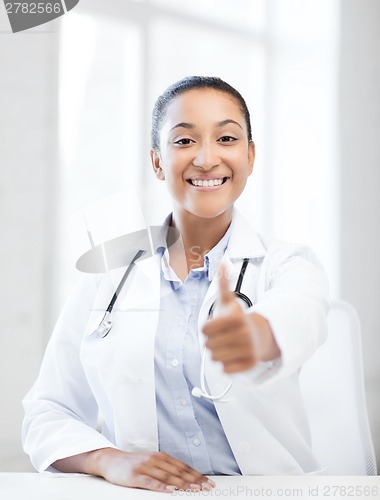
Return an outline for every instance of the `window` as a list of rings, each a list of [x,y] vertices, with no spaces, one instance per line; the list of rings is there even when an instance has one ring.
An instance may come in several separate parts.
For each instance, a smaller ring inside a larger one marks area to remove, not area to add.
[[[334,155],[336,74],[337,0],[288,0],[194,0],[190,3],[173,0],[106,1],[81,2],[75,10],[62,18],[60,81],[61,219],[61,247],[67,252],[67,232],[64,222],[73,211],[86,204],[125,189],[132,189],[140,197],[142,209],[149,223],[158,224],[170,210],[170,200],[163,185],[154,178],[149,161],[150,115],[155,98],[171,83],[189,74],[217,75],[234,85],[246,99],[251,112],[257,155],[254,172],[238,205],[260,233],[309,244],[317,252],[328,271],[333,294],[339,295],[337,257],[339,253],[337,188],[338,164]],[[66,295],[73,282],[72,263],[61,251],[62,291],[59,301]]]

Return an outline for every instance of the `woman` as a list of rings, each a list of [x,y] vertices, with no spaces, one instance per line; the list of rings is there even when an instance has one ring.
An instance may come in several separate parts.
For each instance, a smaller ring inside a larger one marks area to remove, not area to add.
[[[165,491],[175,488],[198,490],[212,488],[215,484],[205,475],[224,474],[311,474],[321,472],[312,451],[307,420],[298,384],[298,370],[325,338],[327,330],[328,288],[323,270],[309,249],[259,237],[233,206],[253,169],[255,148],[251,135],[250,117],[245,101],[235,89],[218,78],[188,77],[168,88],[157,101],[153,113],[151,160],[156,178],[165,182],[173,202],[173,211],[163,224],[163,232],[174,227],[181,236],[172,244],[155,243],[155,255],[137,263],[120,296],[118,310],[114,312],[112,333],[103,338],[93,332],[115,289],[108,275],[84,277],[62,312],[46,352],[39,377],[24,401],[26,415],[23,426],[24,447],[38,470],[53,468],[62,471],[95,474],[119,485]],[[251,301],[246,308],[232,291],[243,273],[241,291]],[[95,430],[99,412],[103,420],[101,431]]]

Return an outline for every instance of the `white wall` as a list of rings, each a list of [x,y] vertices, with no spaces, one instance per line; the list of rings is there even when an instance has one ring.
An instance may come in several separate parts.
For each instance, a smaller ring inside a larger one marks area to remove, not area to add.
[[[1,272],[0,299],[1,308],[0,315],[0,396],[1,400],[0,423],[0,470],[33,470],[27,457],[22,451],[20,441],[20,427],[23,414],[21,400],[37,373],[44,344],[44,335],[51,327],[49,296],[50,288],[54,209],[55,174],[57,170],[56,151],[57,107],[57,39],[54,33],[21,33],[17,35],[9,34],[9,24],[1,11],[0,24],[0,62],[1,70],[0,115],[0,209],[1,238],[0,253]]]
[[[376,443],[377,461],[380,465],[380,365],[379,361],[380,341],[380,178],[380,2],[376,0],[341,0],[342,22],[340,103],[341,215],[341,296],[356,307],[362,323],[365,372],[368,407],[373,437]]]

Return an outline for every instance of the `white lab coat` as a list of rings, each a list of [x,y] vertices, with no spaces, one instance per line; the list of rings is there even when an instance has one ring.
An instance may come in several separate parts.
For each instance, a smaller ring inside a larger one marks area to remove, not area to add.
[[[113,314],[113,328],[105,339],[91,333],[98,325],[125,269],[101,275],[84,275],[62,311],[46,351],[38,379],[23,401],[26,413],[22,431],[24,448],[39,471],[45,470],[57,459],[104,447],[115,447],[128,451],[158,450],[154,370],[154,344],[160,304],[160,272],[159,257],[153,256],[137,263],[125,285],[119,303]],[[282,354],[280,359],[268,368],[266,364],[242,375],[232,377],[233,385],[227,396],[228,402],[215,402],[216,410],[240,469],[244,475],[319,474],[320,467],[311,450],[308,424],[298,384],[298,370],[324,340],[327,333],[328,287],[324,271],[308,248],[260,238],[235,208],[229,245],[223,258],[230,273],[231,288],[235,286],[243,258],[249,257],[250,261],[241,290],[252,299],[254,310],[269,320]],[[221,365],[212,361],[208,352],[205,375],[211,394],[222,393],[231,378],[223,372]],[[218,292],[217,279],[213,279],[200,310],[198,326],[200,349],[205,342],[201,331],[209,309]],[[102,419],[101,433],[96,430],[99,412]]]

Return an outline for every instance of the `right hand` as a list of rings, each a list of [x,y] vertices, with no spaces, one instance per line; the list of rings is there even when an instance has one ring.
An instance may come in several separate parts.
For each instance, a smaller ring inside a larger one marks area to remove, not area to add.
[[[156,491],[162,491],[171,492],[177,489],[197,491],[204,490],[209,490],[216,485],[215,483],[186,464],[163,452],[124,452],[120,450],[111,448],[105,448],[91,452],[91,461],[94,460],[98,474],[110,482],[118,485],[137,488],[141,488]]]

